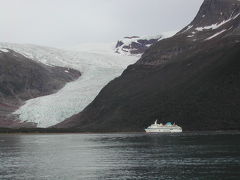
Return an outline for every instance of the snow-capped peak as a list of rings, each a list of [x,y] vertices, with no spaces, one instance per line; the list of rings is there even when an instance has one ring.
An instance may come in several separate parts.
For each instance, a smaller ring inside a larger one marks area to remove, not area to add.
[[[172,32],[168,32],[153,36],[141,36],[143,37],[135,36],[125,37],[117,42],[116,46],[115,47],[115,52],[120,54],[129,55],[134,55],[138,56],[142,54],[146,49],[160,40],[171,37],[172,36],[178,32],[176,31],[170,31]]]
[[[0,48],[0,52],[5,52],[5,53],[9,52],[9,50],[4,48]]]

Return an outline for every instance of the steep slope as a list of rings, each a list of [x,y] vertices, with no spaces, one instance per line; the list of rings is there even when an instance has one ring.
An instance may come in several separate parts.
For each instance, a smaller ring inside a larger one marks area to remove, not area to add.
[[[147,49],[139,61],[135,64],[128,67],[120,77],[111,82],[103,89],[92,103],[80,113],[66,120],[55,127],[62,128],[74,128],[80,131],[141,131],[150,124],[157,118],[164,122],[168,121],[172,121],[182,126],[184,130],[215,130],[240,129],[240,68],[240,1],[234,0],[205,0],[196,17],[190,24],[171,38],[162,40]]]
[[[22,106],[13,113],[17,115],[21,121],[30,122],[38,125],[36,127],[46,127],[54,125],[77,113],[86,107],[97,95],[102,88],[110,81],[121,74],[128,65],[136,62],[137,58],[133,57],[122,56],[114,53],[113,49],[104,47],[100,48],[102,53],[97,50],[92,49],[88,49],[88,47],[81,46],[79,51],[74,51],[58,49],[33,45],[26,45],[3,43],[0,46],[10,48],[36,61],[52,66],[58,66],[76,69],[81,72],[81,77],[75,81],[69,83],[56,93],[50,95],[34,98],[29,100]],[[84,52],[80,50],[84,48]],[[101,49],[106,49],[105,52]]]
[[[64,86],[68,82],[72,81],[76,79],[80,76],[80,72],[72,69],[54,66],[48,66],[38,62],[36,62],[12,50],[8,49],[0,49],[0,127],[4,127],[21,126],[26,125],[26,123],[19,123],[16,118],[10,115],[14,110],[24,103],[24,101],[33,98],[50,94],[55,92]]]
[[[129,55],[136,55],[140,56],[142,54],[152,45],[163,39],[168,38],[172,36],[178,32],[175,31],[170,32],[162,33],[161,35],[153,36],[147,36],[141,37],[137,36],[125,37],[121,40],[118,41],[115,47],[115,52],[120,54]]]

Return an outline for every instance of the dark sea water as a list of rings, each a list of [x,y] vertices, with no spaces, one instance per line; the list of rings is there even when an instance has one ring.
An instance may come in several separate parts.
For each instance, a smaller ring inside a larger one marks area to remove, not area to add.
[[[218,180],[223,179],[240,179],[240,133],[212,133],[203,132],[199,133],[166,134],[160,135],[134,134],[50,134],[24,135],[14,134],[8,135],[4,134],[0,135],[0,180],[12,180],[17,179],[26,180],[30,179],[45,180],[106,179],[162,179],[166,180],[173,179],[214,179]]]

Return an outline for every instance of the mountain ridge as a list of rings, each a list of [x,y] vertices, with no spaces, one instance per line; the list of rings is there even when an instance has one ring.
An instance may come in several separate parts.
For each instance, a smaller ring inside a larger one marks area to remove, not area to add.
[[[239,121],[240,115],[238,111],[240,107],[240,89],[239,85],[240,75],[239,71],[240,45],[240,7],[240,2],[235,0],[205,0],[193,21],[174,36],[170,38],[162,40],[150,47],[135,64],[131,65],[123,72],[121,76],[112,81],[102,89],[94,101],[81,112],[53,127],[60,128],[74,128],[80,131],[104,132],[109,131],[141,131],[154,121],[155,118],[159,118],[163,123],[166,121],[173,121],[183,127],[183,130],[227,130],[240,129],[240,125]]]
[[[119,40],[115,46],[115,52],[119,54],[130,55],[140,56],[151,46],[159,41],[163,39],[168,38],[172,36],[178,32],[176,31],[172,31],[168,32],[162,33],[161,34],[153,36],[136,36],[124,37],[123,39]]]

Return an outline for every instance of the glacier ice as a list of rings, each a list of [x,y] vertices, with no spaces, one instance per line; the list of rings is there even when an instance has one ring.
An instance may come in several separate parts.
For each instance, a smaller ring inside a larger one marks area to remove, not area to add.
[[[54,48],[32,45],[28,45],[4,43],[0,43],[0,47],[12,49],[36,61],[38,61],[51,66],[60,66],[72,68],[79,70],[82,74],[80,78],[72,82],[68,83],[60,90],[54,94],[39,97],[26,101],[26,103],[13,113],[19,115],[19,119],[22,121],[32,122],[37,123],[37,127],[48,127],[54,125],[79,112],[85,108],[97,95],[102,88],[110,81],[121,74],[127,66],[135,62],[139,58],[132,56],[126,56],[117,54],[110,48],[105,51],[83,50],[79,49],[69,50],[65,50]]]

